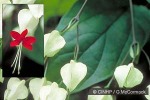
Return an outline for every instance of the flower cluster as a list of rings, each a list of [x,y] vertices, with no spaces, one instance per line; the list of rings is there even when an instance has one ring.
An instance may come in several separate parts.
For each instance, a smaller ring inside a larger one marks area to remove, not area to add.
[[[57,83],[55,82],[51,82],[46,80],[46,78],[33,78],[29,83],[29,87],[30,91],[33,96],[34,100],[66,100],[68,94],[72,92],[78,85],[83,79],[86,75],[87,73],[87,69],[86,65],[80,62],[76,62],[72,60],[71,61],[71,62],[65,65],[61,68],[61,73],[60,71],[63,81],[63,83],[66,85],[67,89],[66,89],[59,87]],[[28,91],[26,86],[25,85],[25,80],[20,81],[18,78],[10,78],[9,82],[8,83],[7,88],[5,92],[5,99],[10,100],[15,99],[13,100],[20,99],[25,99],[28,95]]]

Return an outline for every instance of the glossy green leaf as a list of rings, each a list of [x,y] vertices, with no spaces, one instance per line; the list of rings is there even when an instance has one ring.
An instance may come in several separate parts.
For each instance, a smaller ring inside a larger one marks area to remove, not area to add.
[[[79,23],[79,34],[80,34],[79,38],[80,50],[78,58],[78,62],[79,61],[87,65],[88,69],[88,72],[86,77],[85,78],[74,91],[74,92],[78,92],[91,86],[95,84],[103,81],[107,79],[113,75],[115,68],[121,64],[128,64],[131,60],[131,58],[129,54],[129,49],[132,42],[130,12],[127,6],[126,9],[120,9],[117,7],[125,6],[126,3],[122,5],[117,6],[118,3],[113,3],[114,5],[114,9],[108,7],[107,10],[102,11],[102,7],[101,6],[95,7],[93,7],[95,1],[95,5],[99,5],[96,3],[102,2],[102,1],[106,3],[108,0],[104,1],[105,0],[100,0],[99,2],[95,0],[94,1],[93,2],[89,2],[86,6],[84,10],[81,15],[81,19]],[[59,73],[62,66],[69,62],[73,57],[74,49],[76,41],[76,27],[73,27],[63,35],[66,41],[66,45],[65,46],[59,53],[49,60],[49,64],[47,72],[47,79],[51,81],[57,81],[57,82],[61,81],[61,77]],[[146,7],[140,6],[134,6],[135,26],[135,28],[136,38],[140,45],[140,47],[143,47],[148,40],[150,33],[149,35],[150,30],[149,25],[150,27],[150,12]],[[75,15],[79,10],[79,9],[83,3],[84,2],[78,1],[73,7],[61,20],[57,28],[57,30],[61,31],[69,22]],[[104,12],[109,11],[108,14]],[[117,1],[115,2],[119,2],[121,1]],[[124,0],[125,3],[126,0]],[[116,9],[115,11],[113,10]]]

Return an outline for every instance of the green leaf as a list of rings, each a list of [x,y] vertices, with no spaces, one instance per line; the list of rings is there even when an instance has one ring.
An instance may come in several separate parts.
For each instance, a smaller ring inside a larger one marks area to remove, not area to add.
[[[90,2],[89,3],[85,8],[82,14],[81,15],[81,19],[79,23],[79,35],[80,33],[79,40],[80,48],[79,57],[78,61],[79,61],[87,65],[88,69],[88,72],[86,77],[85,78],[74,91],[74,92],[78,92],[91,86],[95,84],[103,81],[107,79],[113,75],[115,68],[121,64],[128,64],[131,60],[131,58],[129,54],[129,50],[131,43],[132,45],[131,23],[130,16],[130,12],[128,7],[125,9],[119,9],[119,8],[114,11],[110,9],[109,8],[109,13],[99,13],[103,11],[101,11],[101,7],[97,8],[95,7],[91,8],[91,5],[95,3],[91,2]],[[47,79],[51,81],[56,81],[58,82],[62,80],[60,75],[60,71],[61,67],[70,61],[73,57],[74,49],[76,41],[76,28],[74,27],[67,31],[64,35],[64,37],[66,41],[66,44],[64,48],[55,56],[49,60],[49,65],[47,71]],[[146,7],[140,6],[134,6],[135,26],[135,28],[136,38],[139,43],[141,48],[145,45],[150,35],[149,33],[150,31],[149,25],[150,27],[150,12]],[[73,7],[61,20],[57,28],[60,31],[64,28],[75,15],[79,10],[79,9],[83,3],[83,2],[78,1]],[[127,55],[126,59],[124,59],[126,55]],[[117,4],[113,3],[115,7],[115,5]],[[97,5],[97,3],[94,4]],[[123,63],[121,62],[124,61]]]
[[[44,4],[45,10],[44,16],[45,22],[49,19],[48,18],[52,17],[58,15],[56,16],[61,16],[62,15],[66,12],[67,12],[70,7],[74,4],[76,0],[68,0],[70,1],[66,0],[44,0]]]

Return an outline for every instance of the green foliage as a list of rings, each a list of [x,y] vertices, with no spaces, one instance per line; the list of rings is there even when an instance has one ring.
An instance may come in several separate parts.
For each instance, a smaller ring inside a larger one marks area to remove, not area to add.
[[[131,25],[129,6],[127,6],[128,0],[119,1],[117,0],[113,3],[112,4],[110,0],[96,0],[92,1],[89,1],[81,15],[81,18],[79,24],[79,35],[80,49],[78,61],[80,61],[87,65],[88,69],[88,74],[86,77],[74,92],[78,92],[91,86],[94,84],[101,82],[107,79],[111,76],[112,76],[116,67],[123,63],[124,64],[128,64],[131,60],[131,58],[129,54],[129,49],[132,42]],[[55,81],[58,82],[62,80],[60,76],[60,69],[62,66],[70,61],[70,59],[73,59],[73,54],[76,41],[76,27],[73,27],[63,35],[67,43],[65,47],[61,50],[59,54],[52,58],[50,58],[47,73],[47,79],[51,81]],[[141,48],[143,47],[148,40],[150,33],[149,35],[150,30],[149,25],[150,27],[150,12],[146,7],[142,6],[134,6],[135,28],[136,38],[139,43]],[[78,1],[69,12],[65,15],[64,15],[59,24],[57,28],[60,32],[76,14],[79,10],[81,6],[83,3],[82,1]],[[123,7],[123,6],[127,8],[126,9],[122,9],[119,7]],[[101,5],[104,4],[103,6],[99,6],[97,5]],[[126,55],[126,59],[124,59],[125,57]],[[107,2],[110,1],[110,3]],[[124,4],[121,3],[124,2]],[[113,4],[112,6],[110,5]]]
[[[44,12],[45,22],[49,19],[48,18],[58,15],[56,16],[61,16],[62,15],[69,10],[72,5],[73,5],[76,0],[44,0],[44,4],[45,10],[44,8],[45,14]]]

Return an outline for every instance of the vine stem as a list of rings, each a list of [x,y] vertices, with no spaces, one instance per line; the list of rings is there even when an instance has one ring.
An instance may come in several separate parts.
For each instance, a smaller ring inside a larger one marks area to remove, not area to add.
[[[69,100],[70,98],[70,94],[69,90],[67,90],[68,92],[67,99],[65,100]]]
[[[62,33],[62,34],[66,32],[68,30],[78,22],[79,22],[80,16],[88,0],[85,0],[82,6],[78,12],[75,17],[73,17],[67,26],[61,31]]]
[[[135,29],[134,18],[133,9],[133,5],[132,0],[129,0],[130,8],[131,21],[132,29],[133,42],[134,43],[136,43],[135,33]]]
[[[44,74],[45,79],[46,77],[46,75],[48,67],[48,62],[49,58],[47,57],[45,57],[44,60],[45,69]]]
[[[77,24],[77,29],[76,40],[76,44],[74,52],[74,60],[76,61],[78,57],[79,49],[79,26]]]

